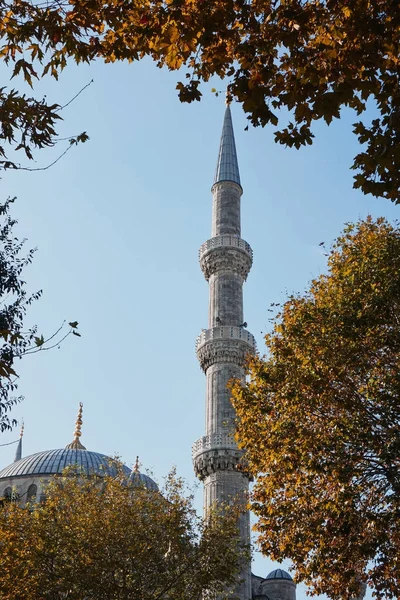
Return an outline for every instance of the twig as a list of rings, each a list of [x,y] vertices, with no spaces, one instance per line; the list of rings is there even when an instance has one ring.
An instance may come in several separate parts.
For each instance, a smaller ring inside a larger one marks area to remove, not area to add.
[[[57,112],[62,110],[71,104],[80,94],[94,82],[93,78],[89,83],[84,86],[71,100],[64,105],[59,107],[55,112]]]
[[[7,443],[3,444],[0,444],[0,447],[11,445],[18,442],[20,438],[18,438],[18,439],[12,442]]]
[[[43,347],[43,345],[39,346],[35,349],[29,350],[23,353],[24,356],[36,353],[53,349],[59,346],[72,332],[72,330],[71,330],[60,339],[59,341],[52,345],[47,347]]]
[[[51,163],[44,167],[37,167],[33,168],[27,167],[16,167],[16,170],[21,170],[33,172],[34,171],[43,171],[48,169],[55,165],[72,147],[72,143],[71,145],[67,147],[65,151],[56,159]]]

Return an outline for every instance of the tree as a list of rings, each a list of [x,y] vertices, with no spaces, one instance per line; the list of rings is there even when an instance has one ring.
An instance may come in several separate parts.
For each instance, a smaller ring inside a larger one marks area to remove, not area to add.
[[[31,249],[23,256],[25,240],[19,241],[14,232],[17,221],[9,215],[10,207],[14,200],[9,198],[4,204],[0,204],[0,351],[0,433],[16,424],[16,420],[8,418],[11,408],[23,398],[12,395],[17,391],[17,381],[18,377],[15,367],[16,360],[29,354],[57,347],[69,334],[80,335],[77,331],[77,322],[69,322],[69,328],[65,333],[63,325],[48,338],[38,334],[36,326],[25,330],[24,323],[27,311],[32,302],[39,299],[41,295],[41,290],[29,295],[26,288],[26,284],[22,277],[23,271],[32,261],[35,250]]]
[[[197,517],[192,505],[192,497],[184,492],[183,483],[172,474],[167,479],[163,493],[135,485],[129,485],[123,477],[90,478],[67,475],[53,479],[46,491],[46,501],[41,504],[32,504],[29,511],[14,502],[4,502],[0,510],[0,535],[2,574],[0,580],[0,595],[2,599],[41,600],[114,600],[186,600],[190,598],[200,600],[206,591],[212,598],[216,593],[223,594],[235,581],[243,553],[238,546],[237,516],[234,511],[211,515],[207,522]]]
[[[242,386],[239,381],[233,384],[233,400],[238,416],[238,438],[245,449],[251,473],[258,476],[253,492],[252,507],[258,517],[257,528],[262,551],[277,560],[292,559],[297,578],[306,582],[315,593],[325,593],[334,600],[348,599],[357,594],[361,579],[373,586],[376,598],[400,597],[400,316],[400,227],[379,219],[369,219],[348,225],[331,250],[328,259],[328,273],[313,280],[306,294],[289,297],[274,320],[274,330],[265,337],[268,355],[251,359],[249,363],[249,382]]]
[[[99,58],[109,62],[120,60],[135,61],[149,55],[161,67],[174,70],[187,67],[186,82],[178,82],[179,97],[183,102],[201,99],[200,84],[215,76],[228,79],[228,94],[240,102],[253,125],[278,125],[278,111],[282,108],[290,111],[289,123],[275,133],[276,142],[297,148],[313,142],[313,122],[323,119],[328,123],[339,117],[342,107],[350,107],[360,116],[372,103],[378,118],[355,122],[353,130],[360,143],[367,147],[355,157],[352,168],[356,170],[354,186],[365,192],[400,203],[400,124],[400,98],[399,75],[400,9],[394,0],[253,0],[167,0],[163,2],[155,0],[87,0],[35,2],[28,0],[0,0],[0,38],[3,43],[0,56],[12,68],[13,77],[21,73],[31,87],[35,79],[48,75],[57,78],[69,61],[89,62]],[[6,155],[8,146],[23,150],[28,158],[32,158],[32,149],[54,145],[57,140],[55,127],[62,108],[3,87],[0,91],[0,142],[3,168],[20,166]],[[82,138],[72,137],[70,143],[88,138],[84,133]]]

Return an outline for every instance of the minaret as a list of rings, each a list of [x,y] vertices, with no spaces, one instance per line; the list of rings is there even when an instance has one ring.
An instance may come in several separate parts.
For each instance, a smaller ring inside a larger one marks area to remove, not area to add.
[[[249,486],[249,476],[238,466],[243,453],[238,448],[233,437],[235,426],[235,412],[230,401],[230,393],[227,388],[228,381],[233,378],[244,380],[244,365],[246,354],[255,352],[255,339],[246,329],[243,314],[243,286],[252,264],[252,250],[248,243],[241,239],[240,201],[242,193],[230,108],[227,104],[223,126],[216,172],[213,186],[212,237],[202,245],[199,252],[200,266],[209,285],[209,318],[208,329],[203,330],[196,343],[197,357],[206,376],[206,435],[193,444],[193,458],[195,474],[204,482],[204,512],[216,501],[228,501],[233,497],[246,498]],[[251,600],[251,572],[249,563],[244,566],[239,583],[232,597],[242,600]],[[241,516],[240,528],[242,541],[246,544],[250,543],[249,512]]]
[[[22,458],[22,440],[24,433],[24,423],[23,421],[21,425],[20,436],[18,442],[14,459],[14,463]]]

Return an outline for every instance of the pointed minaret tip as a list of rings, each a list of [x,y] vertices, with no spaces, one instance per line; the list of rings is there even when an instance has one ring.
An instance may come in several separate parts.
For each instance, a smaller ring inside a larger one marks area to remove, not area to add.
[[[227,92],[226,101],[226,107],[221,138],[218,158],[214,181],[214,184],[224,181],[231,181],[241,186],[234,134],[230,107],[231,99]]]
[[[80,401],[78,413],[75,425],[74,438],[72,442],[66,446],[66,449],[74,449],[85,450],[85,448],[80,441],[81,433],[81,429],[83,421],[82,422],[83,403]]]
[[[18,442],[14,459],[14,463],[22,458],[22,440],[24,433],[24,421],[22,421],[21,426],[20,432],[20,436]]]

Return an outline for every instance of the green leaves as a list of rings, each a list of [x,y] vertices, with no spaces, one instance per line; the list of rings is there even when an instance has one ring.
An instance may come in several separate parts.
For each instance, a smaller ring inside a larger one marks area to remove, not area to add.
[[[32,77],[38,79],[38,75],[34,69],[32,64],[23,59],[19,59],[15,64],[13,72],[12,77],[13,78],[19,74],[22,69],[24,79],[28,83],[31,88],[33,88],[32,81]]]
[[[34,338],[34,342],[37,347],[42,347],[45,342],[45,340],[42,334],[40,337],[36,336]]]

